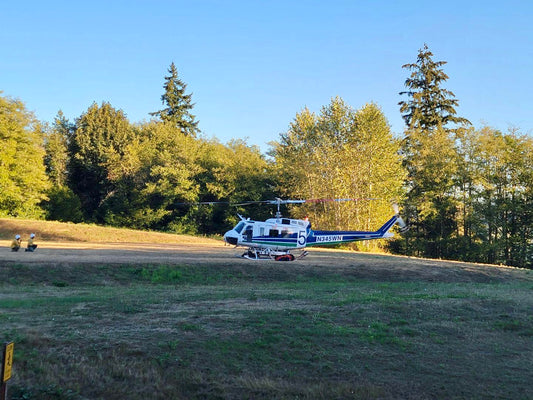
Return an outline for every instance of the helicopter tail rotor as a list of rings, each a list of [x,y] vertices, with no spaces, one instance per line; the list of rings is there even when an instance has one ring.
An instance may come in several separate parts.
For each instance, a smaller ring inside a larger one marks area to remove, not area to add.
[[[399,214],[399,208],[398,204],[394,203],[393,202],[393,207],[394,211],[397,216],[397,222],[401,233],[405,232],[409,230],[409,226],[407,225],[403,219]]]

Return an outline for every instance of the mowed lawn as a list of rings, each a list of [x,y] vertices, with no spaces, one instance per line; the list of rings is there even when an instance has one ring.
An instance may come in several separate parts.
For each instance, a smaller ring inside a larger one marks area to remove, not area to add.
[[[443,281],[427,280],[428,275],[418,279],[363,279],[347,270],[337,273],[333,267],[321,270],[315,266],[293,268],[296,263],[250,262],[249,267],[156,265],[0,265],[0,321],[2,340],[15,342],[13,378],[9,382],[10,399],[425,399],[476,398],[533,399],[533,282],[530,271],[512,270],[502,278],[489,278],[481,265],[480,280],[456,278]]]
[[[533,271],[472,264],[451,263],[355,253],[312,252],[306,259],[289,263],[269,261],[256,262],[234,258],[233,250],[210,245],[206,239],[114,230],[92,226],[0,219],[0,238],[6,243],[13,233],[37,232],[40,246],[35,254],[22,253],[8,261],[9,248],[0,246],[0,340],[15,342],[13,377],[8,383],[8,399],[412,399],[533,399]],[[145,261],[156,253],[133,251],[120,244],[118,250],[102,249],[103,257],[91,258],[97,250],[68,250],[70,256],[54,261],[55,248],[47,248],[46,240],[60,241],[108,242],[112,237],[114,242],[181,243],[183,247],[167,249],[172,263],[127,262],[143,255]],[[179,258],[189,242],[196,246],[190,257]],[[196,247],[206,245],[206,251],[199,253]]]

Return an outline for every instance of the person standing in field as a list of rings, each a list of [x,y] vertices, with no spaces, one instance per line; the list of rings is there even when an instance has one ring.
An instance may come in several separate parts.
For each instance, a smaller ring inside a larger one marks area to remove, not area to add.
[[[21,238],[19,234],[17,234],[11,244],[11,251],[15,252],[19,250],[21,246]]]
[[[33,233],[30,234],[30,238],[28,241],[27,247],[25,251],[33,252],[37,247],[36,243],[35,245],[34,242],[35,234]]]

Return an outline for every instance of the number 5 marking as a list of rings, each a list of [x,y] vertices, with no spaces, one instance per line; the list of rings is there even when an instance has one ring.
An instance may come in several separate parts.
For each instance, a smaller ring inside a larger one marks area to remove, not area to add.
[[[303,246],[305,246],[306,242],[306,231],[299,231],[298,238],[298,245]]]

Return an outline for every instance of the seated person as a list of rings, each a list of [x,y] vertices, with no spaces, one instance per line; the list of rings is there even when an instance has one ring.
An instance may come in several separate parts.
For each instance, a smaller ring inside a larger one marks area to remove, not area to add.
[[[20,235],[17,234],[11,244],[11,251],[13,251],[15,252],[19,250],[21,246],[21,240]]]
[[[37,247],[36,243],[35,245],[34,242],[35,235],[33,232],[30,236],[30,238],[28,241],[27,247],[25,251],[28,251],[33,252]]]

